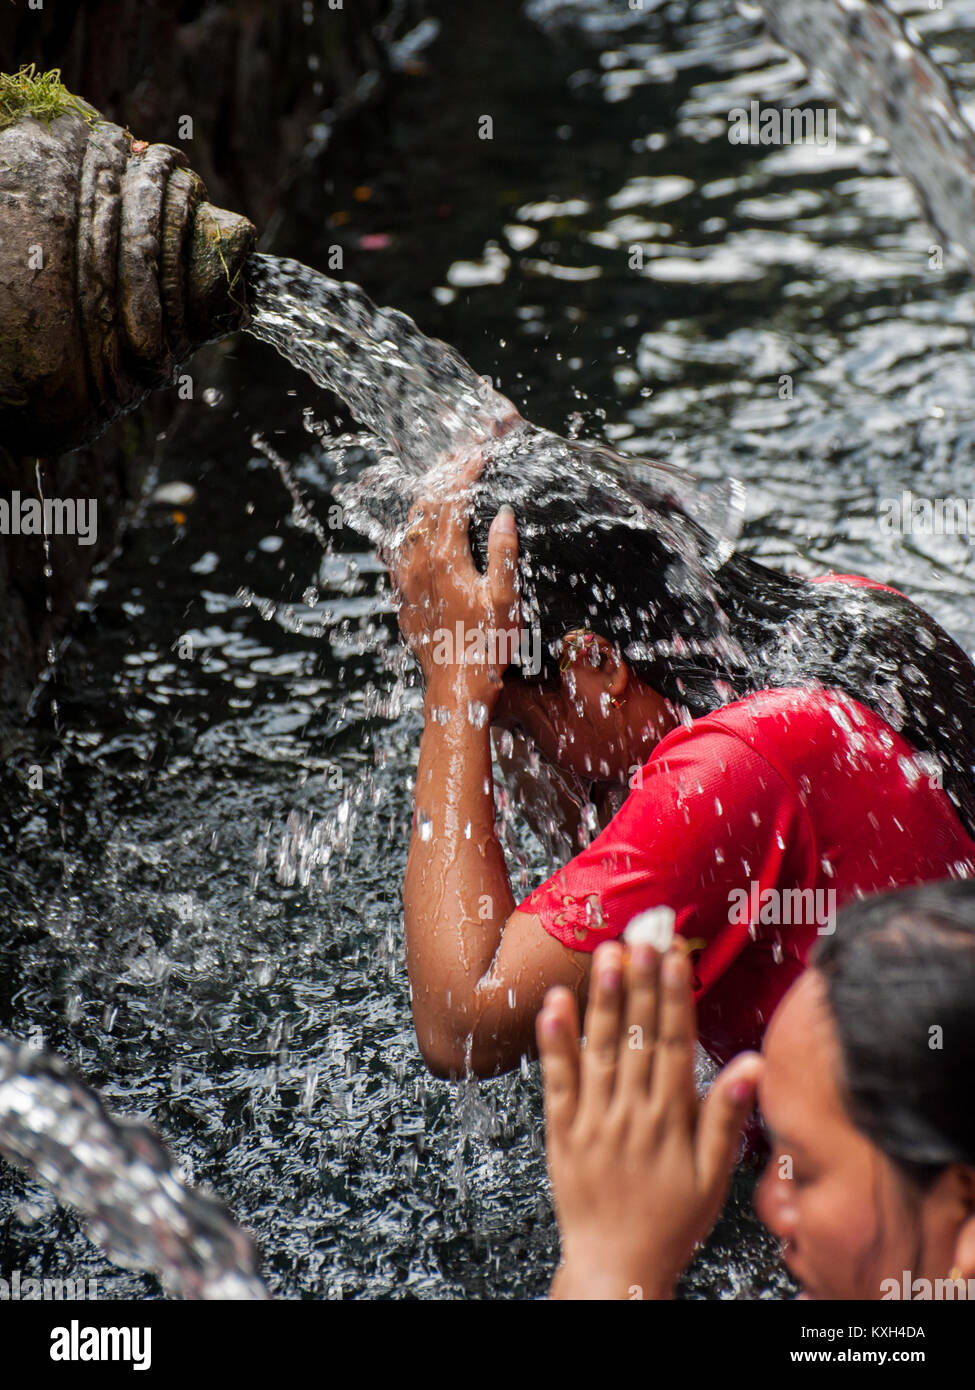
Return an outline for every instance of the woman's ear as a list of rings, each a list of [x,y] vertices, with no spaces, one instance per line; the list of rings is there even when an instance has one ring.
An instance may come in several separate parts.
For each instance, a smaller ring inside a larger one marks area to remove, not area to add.
[[[576,641],[576,634],[567,634],[566,642],[571,642],[568,661],[563,663],[561,670],[565,681],[567,672],[571,671],[572,690],[577,693],[588,691],[591,696],[604,692],[616,703],[620,701],[630,682],[631,672],[611,642],[602,635],[585,633]]]
[[[956,1234],[952,1277],[960,1277],[968,1281],[975,1280],[975,1169],[967,1168],[963,1170],[962,1185],[967,1199],[966,1204],[969,1213]]]
[[[620,657],[617,661],[608,685],[608,691],[612,698],[620,700],[627,688],[630,680],[630,670],[625,662]]]
[[[617,701],[621,699],[629,684],[631,673],[628,666],[611,644],[599,637],[601,659],[601,669],[606,679],[606,689],[611,698]]]

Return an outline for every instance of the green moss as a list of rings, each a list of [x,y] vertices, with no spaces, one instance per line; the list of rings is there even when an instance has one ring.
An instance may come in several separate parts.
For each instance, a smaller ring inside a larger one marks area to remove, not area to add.
[[[78,111],[91,125],[98,115],[92,108],[68,91],[62,82],[59,68],[38,75],[34,64],[24,65],[15,75],[0,73],[0,130],[25,115],[31,115],[49,122],[70,110]]]

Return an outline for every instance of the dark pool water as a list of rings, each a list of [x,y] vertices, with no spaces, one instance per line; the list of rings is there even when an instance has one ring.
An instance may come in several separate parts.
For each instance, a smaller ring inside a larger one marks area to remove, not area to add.
[[[388,650],[396,632],[372,554],[352,532],[334,530],[332,556],[292,516],[291,499],[253,433],[289,462],[315,514],[327,528],[331,477],[301,410],[331,419],[339,409],[265,347],[245,337],[195,360],[196,401],[159,443],[155,481],[191,484],[195,502],[144,505],[91,598],[0,784],[0,1029],[44,1040],[78,1067],[115,1110],[151,1118],[192,1180],[213,1187],[258,1240],[270,1289],[280,1297],[531,1297],[543,1295],[555,1256],[536,1071],[458,1089],[425,1076],[414,1047],[403,959],[399,896],[420,721],[417,692],[398,690]],[[646,4],[643,14],[609,0],[457,7],[444,0],[427,75],[400,76],[386,101],[345,131],[324,166],[312,163],[268,249],[329,269],[330,247],[343,246],[345,275],[456,347],[538,423],[681,464],[709,481],[734,474],[749,488],[743,548],[795,572],[856,571],[898,584],[971,649],[975,642],[975,567],[966,537],[890,537],[878,523],[883,500],[909,488],[930,498],[973,495],[975,290],[959,267],[929,268],[932,234],[878,141],[842,121],[836,150],[731,146],[726,111],[749,101],[817,102],[826,95],[731,2]],[[40,1186],[0,1170],[0,1272],[96,1279],[104,1296],[159,1296],[155,1280],[112,1267]],[[776,1296],[789,1287],[748,1214],[744,1178],[722,1225],[685,1283],[689,1296]],[[964,100],[975,90],[975,3],[908,8]],[[545,872],[542,851],[525,835],[516,876],[527,885]],[[44,768],[43,790],[26,789],[29,765]],[[494,140],[476,139],[481,115],[493,116]],[[646,248],[642,271],[628,264],[632,244]]]

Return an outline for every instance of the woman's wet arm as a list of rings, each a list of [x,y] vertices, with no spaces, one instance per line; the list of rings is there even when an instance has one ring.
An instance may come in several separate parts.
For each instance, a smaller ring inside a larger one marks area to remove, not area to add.
[[[496,827],[489,726],[469,717],[469,692],[462,683],[437,686],[435,680],[427,690],[427,715],[417,775],[413,829],[404,890],[407,953],[418,1042],[429,1067],[438,1075],[462,1075],[468,1069],[487,1076],[515,1068],[523,1055],[535,1055],[534,1020],[550,985],[565,984],[585,1003],[590,954],[569,950],[546,931],[535,915],[517,912]]]
[[[495,956],[514,903],[503,852],[496,832],[489,714],[476,681],[466,681],[462,669],[454,668],[449,677],[430,680],[425,703],[426,722],[421,742],[414,797],[414,815],[404,889],[404,907],[407,953],[418,1042],[429,1067],[438,1074],[463,1074],[465,1043],[475,1026],[475,991]]]

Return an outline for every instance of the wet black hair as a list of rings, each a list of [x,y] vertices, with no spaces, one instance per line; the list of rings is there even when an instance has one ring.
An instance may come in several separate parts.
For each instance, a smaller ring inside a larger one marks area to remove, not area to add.
[[[815,583],[776,571],[733,550],[722,530],[728,515],[727,498],[717,509],[692,476],[664,464],[626,458],[599,446],[565,441],[538,431],[516,458],[490,460],[473,491],[472,544],[478,563],[485,566],[489,523],[504,502],[513,506],[517,522],[523,621],[540,629],[543,668],[529,679],[550,680],[557,674],[559,645],[565,632],[585,626],[613,641],[639,678],[694,717],[761,689],[817,683],[839,689],[876,712],[929,761],[926,772],[939,775],[969,834],[975,835],[975,666],[964,651],[926,612],[896,593],[835,582]]]
[[[971,1103],[972,1072],[975,1060],[975,881],[954,880],[927,884],[860,900],[839,912],[834,935],[821,938],[809,964],[824,977],[827,1001],[842,1055],[842,1086],[851,1120],[922,1191],[950,1164],[975,1165],[975,1108]]]

